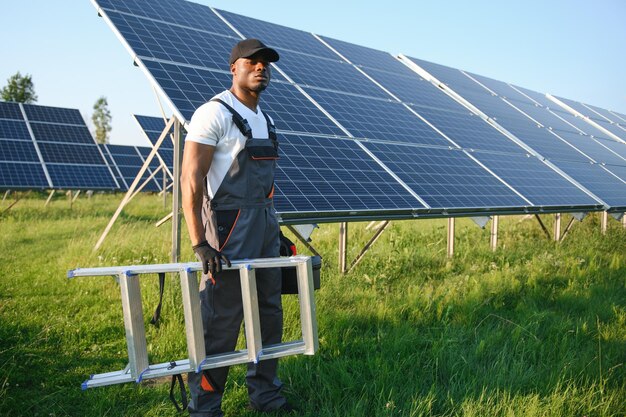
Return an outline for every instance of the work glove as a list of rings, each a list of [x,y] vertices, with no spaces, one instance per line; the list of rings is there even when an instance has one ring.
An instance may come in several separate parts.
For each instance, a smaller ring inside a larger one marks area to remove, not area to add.
[[[197,259],[201,262],[204,274],[208,274],[210,272],[212,276],[222,271],[221,261],[225,262],[230,268],[231,262],[227,257],[209,245],[207,241],[204,241],[192,247]]]

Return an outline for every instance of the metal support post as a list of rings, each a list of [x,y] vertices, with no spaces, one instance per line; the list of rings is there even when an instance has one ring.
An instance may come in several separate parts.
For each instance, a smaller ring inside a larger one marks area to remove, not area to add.
[[[572,216],[572,217],[568,223],[559,241],[559,242],[563,242],[563,241],[571,228],[573,224],[574,220],[576,220],[576,218]]]
[[[455,225],[455,220],[453,217],[449,217],[448,219],[448,223],[447,246],[447,256],[448,258],[452,258],[454,254],[454,247]]]
[[[339,269],[342,274],[345,274],[347,269],[347,252],[348,230],[348,224],[349,223],[345,222],[340,223],[339,236]]]
[[[123,199],[95,246],[94,250],[99,249],[112,227],[118,217],[125,206],[131,200],[136,188],[152,160],[156,154],[163,141],[167,136],[168,132],[176,119],[173,116],[167,124],[153,148],[147,157],[144,163],[133,182],[130,186]]]
[[[608,212],[604,211],[603,211],[601,215],[601,231],[603,235],[605,235],[607,231],[608,225]]]
[[[66,193],[70,207],[70,210],[72,207],[73,200],[72,197],[72,191],[70,190],[69,189]]]
[[[167,173],[165,170],[161,170],[163,171],[162,193],[163,193],[163,208],[166,209],[167,207]]]
[[[74,196],[72,200],[72,203],[76,201],[81,192],[81,190],[78,190]]]
[[[492,219],[491,229],[490,240],[490,246],[492,251],[496,251],[497,249],[498,233],[499,220],[499,216],[495,215],[494,215]]]
[[[555,218],[554,229],[553,238],[555,242],[559,242],[561,238],[561,221],[562,217],[561,213],[557,213],[555,214]]]
[[[625,230],[626,228],[626,212],[624,215],[623,213],[622,220],[622,225]]]
[[[57,190],[51,190],[51,191],[48,197],[44,206],[45,207],[47,207],[50,202],[56,191]]]
[[[535,217],[539,223],[542,229],[546,235],[549,240],[551,237],[549,233],[549,232],[544,224],[538,214],[535,214]]]
[[[145,333],[143,318],[141,297],[140,293],[139,276],[130,274],[122,271],[119,275],[123,313],[126,335],[130,374],[136,382],[140,382],[142,374],[149,366]]]
[[[180,236],[181,218],[180,214],[181,200],[180,177],[182,160],[182,155],[183,147],[181,135],[181,123],[176,119],[174,123],[174,141],[173,164],[173,170],[174,176],[173,181],[172,204],[172,241],[171,262],[178,262],[180,254]]]
[[[4,202],[9,194],[10,194],[11,190],[6,190],[3,197],[2,201]]]

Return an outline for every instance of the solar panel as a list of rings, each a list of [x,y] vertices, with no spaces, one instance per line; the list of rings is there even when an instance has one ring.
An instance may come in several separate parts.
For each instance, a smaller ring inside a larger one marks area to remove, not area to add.
[[[323,212],[338,213],[356,211],[371,211],[408,210],[425,207],[403,187],[353,140],[285,134],[280,137],[279,153],[280,157],[276,177],[275,208],[282,213],[310,213]]]
[[[137,148],[133,146],[108,144],[104,145],[114,162],[126,185],[124,188],[125,192],[135,179],[144,163],[144,159]],[[142,190],[156,192],[160,191],[160,185],[154,178],[150,180]],[[143,184],[150,176],[151,172],[150,170],[146,170],[142,176],[139,185]]]
[[[43,162],[52,182],[51,188],[74,189],[112,190],[119,188],[113,175],[103,156],[97,146],[78,110],[28,104],[22,104],[25,113],[36,143],[40,150]]]
[[[598,164],[586,163],[580,163],[569,161],[555,161],[555,165],[572,177],[586,188],[590,190],[610,206],[610,211],[626,211],[626,184],[622,181],[609,173]]]
[[[409,111],[402,104],[392,100],[383,100],[365,97],[348,95],[324,90],[308,89],[307,92],[355,137],[428,145],[450,146],[449,142]]]
[[[626,142],[626,130],[615,124],[613,124],[604,117],[594,111],[587,105],[573,100],[555,96],[557,99],[577,112],[590,119],[622,140]],[[607,111],[602,109],[604,113],[611,114]]]
[[[0,188],[7,189],[28,189],[49,188],[49,184],[41,165],[39,162],[34,163],[19,161],[18,163],[14,162],[10,162],[0,161]]]
[[[286,51],[288,50],[307,54],[319,57],[337,60],[337,56],[331,51],[317,40],[309,33],[299,30],[267,22],[217,9],[218,13],[224,17],[228,21],[247,38],[254,37],[261,39],[268,46]],[[283,61],[281,52],[281,60],[279,64]],[[223,56],[228,56],[229,52]]]
[[[4,119],[23,120],[23,116],[18,103],[10,102],[6,102],[0,101],[0,119]]]
[[[603,165],[603,168],[617,177],[625,183],[626,183],[626,166],[624,165],[614,165],[606,164],[608,165]]]
[[[2,177],[0,181],[0,188],[14,188],[37,189],[41,188],[64,189],[118,189],[117,184],[95,143],[78,110],[18,103],[0,103],[0,159],[2,166]]]
[[[194,110],[216,94],[230,87],[231,79],[226,62],[233,44],[240,39],[239,34],[259,38],[279,51],[281,58],[277,65],[296,86],[274,71],[274,80],[263,96],[261,107],[273,117],[280,132],[281,158],[276,183],[276,208],[283,214],[295,217],[318,213],[330,216],[339,213],[406,212],[410,210],[430,210],[420,200],[438,209],[474,210],[512,208],[522,211],[531,204],[461,150],[451,148],[454,144],[415,114],[420,115],[461,147],[507,153],[521,168],[525,152],[483,120],[473,115],[386,53],[330,39],[322,38],[361,70],[354,67],[309,33],[222,11],[213,14],[211,9],[181,1],[102,0],[97,2],[105,9],[101,12],[120,33],[140,64],[158,84],[174,107],[174,112],[189,121]],[[543,145],[552,154],[583,161],[587,159],[544,129],[542,133],[514,108],[510,107],[492,117],[511,120],[510,125]],[[532,184],[520,183],[543,205],[596,205],[577,190],[570,191],[568,203],[565,192],[542,195]],[[484,89],[459,72],[467,81],[468,91],[488,106],[501,107],[502,101],[485,93]],[[542,181],[551,186],[565,180],[541,164]],[[204,25],[188,15],[192,9],[199,15],[209,14]],[[359,71],[364,71],[405,104],[402,104]],[[407,157],[412,160],[399,163],[392,158]],[[541,163],[533,158],[529,166]],[[230,28],[218,15],[224,18],[234,29]]]
[[[536,206],[571,206],[598,205],[597,201],[575,186],[536,158],[528,155],[510,154],[502,154],[478,151],[473,156],[531,201]]]
[[[488,207],[492,208],[515,207],[521,207],[530,205],[509,188],[486,171],[459,149],[445,149],[420,147],[378,142],[367,142],[363,144],[368,149],[396,174],[417,194],[425,200],[427,204],[434,208],[471,208]]]

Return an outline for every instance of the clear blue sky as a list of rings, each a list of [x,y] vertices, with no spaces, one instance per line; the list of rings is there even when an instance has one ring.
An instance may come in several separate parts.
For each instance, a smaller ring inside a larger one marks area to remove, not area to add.
[[[252,17],[391,52],[400,53],[466,70],[543,92],[547,92],[626,113],[626,0],[552,0],[498,1],[438,0],[389,1],[319,0],[311,2],[202,0],[197,2]],[[0,20],[0,85],[4,86],[8,77],[18,71],[33,75],[39,104],[64,107],[78,108],[89,123],[93,104],[99,96],[107,96],[113,117],[112,143],[147,145],[131,116],[135,113],[159,116],[159,110],[154,93],[143,73],[133,65],[129,54],[97,13],[90,0],[2,0]]]

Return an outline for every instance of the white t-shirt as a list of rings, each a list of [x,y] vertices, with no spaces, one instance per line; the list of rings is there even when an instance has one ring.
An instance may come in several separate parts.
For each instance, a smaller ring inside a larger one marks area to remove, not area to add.
[[[185,140],[216,147],[215,152],[207,177],[207,185],[209,197],[213,198],[236,157],[244,147],[247,139],[235,125],[232,121],[232,115],[228,109],[220,103],[209,101],[198,108],[194,113],[187,130],[188,132]],[[252,136],[256,139],[269,138],[266,120],[258,105],[256,113],[240,102],[228,89],[227,90],[218,94],[213,98],[218,98],[233,107],[248,123],[252,131]]]

